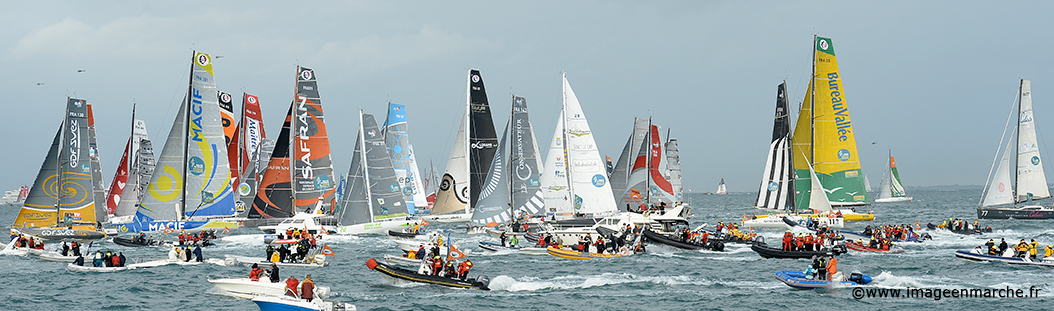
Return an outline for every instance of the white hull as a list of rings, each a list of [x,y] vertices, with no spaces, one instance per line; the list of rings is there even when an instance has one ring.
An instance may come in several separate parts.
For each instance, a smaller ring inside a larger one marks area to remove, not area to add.
[[[785,217],[797,223],[804,228],[808,217],[789,215],[771,215],[767,217],[758,216],[757,218],[743,221],[743,226],[746,227],[769,228],[779,228],[784,229],[792,227],[781,218]],[[821,227],[825,225],[830,228],[844,228],[844,218],[815,217],[820,224]]]
[[[419,267],[422,261],[421,259],[412,259],[400,256],[391,255],[387,253],[384,257],[385,262],[391,265],[403,266],[412,267],[416,268]]]
[[[471,213],[450,213],[452,214],[428,215],[422,216],[421,219],[443,223],[458,223],[469,222],[471,218]]]
[[[906,197],[901,197],[881,198],[877,199],[873,202],[878,203],[883,203],[904,202],[908,202],[913,201],[913,198],[909,196],[904,196]]]
[[[389,220],[385,221],[381,221],[359,224],[348,226],[341,226],[336,230],[336,234],[346,235],[369,234],[376,234],[387,235],[389,230],[400,231],[412,225],[413,221],[409,220]]]
[[[75,261],[77,257],[75,256],[63,256],[56,252],[46,252],[38,255],[41,259],[49,261],[64,262],[71,263]]]
[[[257,295],[276,296],[283,296],[285,292],[285,282],[271,283],[266,277],[262,277],[260,281],[253,281],[248,278],[240,278],[212,279],[208,280],[216,289],[236,297],[250,299]],[[316,298],[327,298],[330,293],[330,288],[326,287],[316,286],[314,292]]]
[[[312,234],[319,234],[319,232],[334,232],[333,228],[331,228],[321,225],[320,218],[325,216],[321,214],[297,213],[292,217],[284,220],[280,223],[276,225],[260,226],[258,227],[267,234],[273,234],[279,230],[284,231],[291,228],[296,229],[307,229]]]
[[[280,267],[322,267],[329,264],[324,255],[318,254],[314,256],[314,262],[310,263],[301,263],[275,262],[275,264]],[[255,263],[264,266],[270,265],[273,262],[269,262],[260,257],[252,257],[232,255],[224,255],[227,259],[243,265],[250,266]]]
[[[136,269],[133,267],[103,267],[83,266],[79,266],[72,263],[67,264],[67,271],[80,272],[112,272]]]
[[[430,242],[426,240],[392,240],[396,242],[400,249],[405,252],[413,251],[417,251],[421,246],[425,246],[425,250],[427,251],[431,250],[429,246]],[[447,252],[447,248],[446,245],[439,247],[441,256],[446,256]],[[471,254],[471,250],[462,250],[456,243],[455,245],[463,254],[467,255]]]

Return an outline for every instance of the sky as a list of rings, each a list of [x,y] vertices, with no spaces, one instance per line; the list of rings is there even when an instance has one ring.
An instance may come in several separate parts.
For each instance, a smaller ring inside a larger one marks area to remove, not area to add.
[[[777,84],[786,81],[794,107],[803,99],[810,71],[813,35],[832,38],[865,174],[877,188],[889,149],[896,158],[902,179],[907,186],[984,185],[1004,127],[1015,102],[1020,79],[1030,79],[1041,148],[1053,141],[1054,111],[1053,2],[911,1],[856,2],[806,1],[453,1],[320,1],[302,2],[214,1],[206,3],[151,1],[103,1],[81,2],[0,0],[0,109],[0,141],[6,148],[0,154],[0,190],[32,183],[62,117],[67,96],[86,99],[93,105],[104,177],[109,184],[129,135],[132,104],[160,148],[186,91],[193,49],[212,54],[218,89],[240,96],[242,92],[260,96],[267,134],[276,138],[294,93],[296,65],[314,68],[329,133],[336,173],[348,173],[359,109],[384,117],[388,101],[406,105],[411,139],[423,173],[431,160],[440,170],[446,164],[466,100],[467,70],[481,69],[499,134],[510,111],[512,95],[527,97],[532,123],[544,154],[561,107],[561,72],[565,72],[585,112],[601,153],[617,158],[630,134],[634,117],[650,118],[679,141],[685,187],[695,192],[713,191],[723,177],[730,191],[758,191],[771,134]]]

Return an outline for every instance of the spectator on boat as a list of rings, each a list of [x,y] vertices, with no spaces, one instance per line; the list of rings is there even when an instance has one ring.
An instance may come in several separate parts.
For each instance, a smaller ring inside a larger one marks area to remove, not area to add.
[[[311,275],[309,273],[301,284],[301,292],[302,296],[301,297],[305,300],[309,302],[313,300],[313,296],[314,284],[311,279]]]
[[[1033,238],[1029,246],[1029,253],[1032,259],[1037,259],[1037,254],[1038,242],[1036,242]]]
[[[814,240],[813,235],[809,234],[804,237],[804,250],[807,251],[812,251],[814,250],[813,243],[814,245]]]
[[[1049,257],[1054,256],[1054,246],[1048,244],[1045,249],[1045,254],[1044,258],[1048,258]]]
[[[425,252],[426,250],[423,244],[422,245],[421,244],[416,252],[416,257],[419,258],[425,258],[427,257]]]
[[[74,260],[74,264],[79,266],[83,266],[84,264],[84,257],[79,255],[78,255],[76,259]]]
[[[73,255],[76,256],[82,256],[81,252],[80,251],[80,245],[78,242],[74,241],[71,245],[71,250],[73,251]]]
[[[796,246],[795,250],[798,251],[803,251],[804,249],[804,239],[803,234],[799,233],[796,239],[795,238]]]
[[[988,251],[988,255],[999,255],[998,249],[993,245],[994,246],[990,246]]]
[[[118,256],[120,259],[120,266],[122,267],[126,266],[126,258],[123,254],[123,252],[120,252]]]
[[[500,236],[500,242],[502,247],[507,246],[506,243],[507,237],[505,232],[503,231]]]
[[[985,245],[985,249],[992,249],[995,245],[994,241],[995,240],[991,239],[989,241],[984,244]]]
[[[96,267],[101,267],[103,264],[103,255],[101,251],[97,251],[97,252],[94,257],[93,262],[93,266]]]
[[[468,274],[470,270],[473,266],[473,264],[470,260],[466,260],[459,265],[458,266],[458,274],[457,272],[458,277],[462,280],[466,280]]]
[[[1008,244],[1006,243],[1005,238],[1001,238],[1001,241],[999,245],[999,252],[1000,254],[1004,253],[1007,248],[1008,248]]]
[[[666,204],[665,202],[661,202],[659,205],[660,216],[661,215],[665,215],[665,210]]]
[[[62,245],[61,255],[64,256],[68,256],[68,255],[70,248],[68,244],[64,241]]]
[[[184,252],[184,257],[183,261],[185,262],[189,262],[191,259],[192,250],[189,245],[185,247]]]
[[[287,246],[288,245],[283,244],[278,250],[279,254],[279,262],[285,262],[290,252]]]
[[[458,265],[457,261],[453,259],[447,261],[444,267],[445,272],[444,276],[450,278],[455,278],[457,277],[456,268]]]
[[[279,272],[279,268],[275,263],[271,263],[270,268],[271,269],[267,271],[269,275],[269,280],[273,283],[278,283],[280,280]]]
[[[413,228],[413,234],[419,234],[420,230],[420,226],[419,223],[415,222]]]
[[[253,281],[259,281],[260,277],[263,272],[263,270],[259,267],[257,263],[253,263],[249,276],[250,280]]]
[[[299,282],[294,276],[290,276],[286,281],[285,293],[287,296],[291,296],[295,298],[299,298],[298,288]]]
[[[790,251],[794,248],[792,246],[793,244],[793,235],[791,232],[791,230],[787,230],[784,235],[783,238],[783,250],[786,251]]]
[[[113,257],[112,253],[108,251],[109,252],[106,252],[103,258],[103,260],[104,266],[108,267],[112,267],[113,266],[112,257]]]
[[[868,225],[864,230],[863,235],[867,236],[871,236],[872,234],[872,229],[870,225]]]
[[[201,247],[196,245],[193,251],[194,257],[195,255],[196,262],[203,262],[202,253]]]
[[[120,267],[121,262],[120,261],[120,257],[119,257],[115,255],[110,255],[110,261],[108,266],[116,267]]]
[[[265,258],[266,258],[270,259],[275,251],[272,245],[268,245],[265,251],[266,254]]]
[[[829,276],[829,277],[826,278],[829,280],[831,280],[830,276],[836,275],[837,271],[837,258],[832,256],[829,261],[827,265],[827,272]]]
[[[512,247],[518,247],[519,242],[518,238],[514,235],[512,237],[511,235],[509,246]]]
[[[818,275],[819,280],[827,280],[827,261],[825,256],[820,256],[818,260],[817,277]]]
[[[1019,243],[1017,244],[1015,248],[1017,252],[1015,257],[1017,257],[1024,258],[1027,253],[1029,249],[1029,244],[1024,241],[1026,240],[1022,239],[1021,239]]]

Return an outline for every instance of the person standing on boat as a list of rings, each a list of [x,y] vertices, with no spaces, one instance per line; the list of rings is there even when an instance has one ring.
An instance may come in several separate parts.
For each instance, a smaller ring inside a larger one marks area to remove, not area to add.
[[[251,281],[259,281],[260,277],[263,272],[263,270],[259,267],[257,263],[254,263],[250,272],[249,277]]]
[[[61,254],[63,256],[68,256],[68,255],[70,248],[68,244],[64,241],[62,245],[62,249]]]
[[[514,235],[510,238],[509,245],[511,247],[518,247],[519,242],[517,237]]]
[[[279,268],[275,263],[271,263],[270,268],[272,268],[268,271],[270,283],[278,283],[280,280],[279,272]]]
[[[1054,246],[1048,244],[1045,249],[1045,254],[1044,258],[1048,258],[1049,257],[1054,256]]]
[[[203,262],[202,253],[201,247],[196,245],[193,251],[194,257],[195,255],[196,262]]]
[[[793,235],[791,232],[791,230],[787,230],[784,234],[783,239],[783,250],[786,251],[791,251],[792,249],[793,239]],[[704,244],[705,242],[705,237],[704,239]]]
[[[989,241],[984,244],[986,250],[992,250],[995,245],[994,241],[995,240],[991,239]]]
[[[71,245],[71,250],[73,251],[73,255],[76,256],[82,256],[81,252],[80,251],[80,245],[78,242],[74,241]]]
[[[427,258],[425,251],[426,251],[424,245],[420,245],[415,255],[416,255],[415,259],[418,258]]]
[[[473,265],[471,261],[466,259],[466,260],[459,265],[457,269],[458,269],[458,273],[457,274],[460,279],[464,281],[467,277],[468,272],[469,272]]]
[[[813,244],[814,240],[813,235],[809,234],[804,237],[804,246],[805,246],[804,250],[807,251],[813,251],[814,249]]]
[[[837,271],[837,258],[832,256],[829,261],[827,265],[827,272],[829,276],[827,278],[828,280],[832,280],[830,276],[836,275]]]
[[[1027,253],[1029,249],[1029,244],[1024,241],[1026,240],[1022,239],[1021,239],[1019,243],[1017,244],[1015,248],[1017,252],[1016,257],[1024,258]]]
[[[1008,248],[1008,244],[1006,243],[1005,238],[1001,238],[1001,241],[999,245],[999,254],[1003,254],[1006,250]]]
[[[507,237],[505,232],[503,231],[500,236],[500,240],[501,246],[505,247],[506,245],[507,247],[506,242]]]
[[[1037,259],[1037,254],[1038,242],[1036,242],[1033,238],[1029,246],[1029,253],[1032,259]]]
[[[290,276],[286,281],[285,292],[287,296],[291,296],[295,298],[299,298],[298,288],[299,282],[294,276]]]
[[[301,297],[306,301],[311,302],[313,299],[314,282],[311,280],[311,276],[309,273],[301,284]]]
[[[821,256],[818,258],[818,262],[817,275],[819,279],[820,280],[827,280],[827,261],[826,256]]]

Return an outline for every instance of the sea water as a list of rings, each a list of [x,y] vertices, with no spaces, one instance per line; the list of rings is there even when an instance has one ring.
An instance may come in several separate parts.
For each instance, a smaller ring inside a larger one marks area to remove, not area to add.
[[[490,275],[492,291],[459,289],[412,283],[393,283],[365,266],[366,259],[401,253],[394,242],[383,236],[327,236],[322,240],[336,252],[329,266],[321,268],[281,268],[282,279],[294,274],[300,281],[309,273],[317,285],[332,287],[332,300],[352,303],[362,310],[484,310],[505,309],[530,310],[583,309],[638,310],[757,309],[833,309],[837,310],[946,308],[987,310],[1007,308],[1050,309],[1054,290],[1054,274],[1050,268],[966,262],[953,256],[955,250],[969,250],[991,239],[1006,238],[1011,245],[1022,239],[1035,239],[1043,246],[1054,243],[1054,220],[982,220],[981,224],[1002,232],[970,236],[926,230],[925,225],[953,217],[973,220],[980,193],[975,190],[953,191],[914,191],[915,202],[876,204],[862,208],[875,211],[876,222],[849,222],[844,230],[861,231],[867,225],[919,223],[934,240],[921,243],[903,243],[904,254],[855,253],[839,256],[839,271],[858,271],[873,277],[875,281],[864,288],[970,289],[1023,289],[1027,295],[1030,286],[1041,289],[1038,298],[854,298],[851,288],[816,290],[794,290],[775,279],[774,271],[790,269],[803,270],[811,263],[807,260],[763,259],[743,244],[728,244],[725,252],[684,251],[661,246],[650,246],[647,253],[628,257],[576,261],[545,255],[523,255],[512,253],[489,253],[475,246],[478,241],[497,241],[490,236],[465,234],[464,225],[435,224],[428,229],[445,229],[456,244],[469,251],[474,265],[471,275]],[[218,294],[207,279],[248,276],[249,267],[212,265],[184,266],[173,265],[111,273],[66,272],[64,263],[50,262],[34,257],[0,256],[0,283],[7,298],[0,301],[0,310],[212,310],[258,310],[252,301]],[[752,210],[756,194],[692,195],[692,228],[707,222],[711,228],[718,222],[737,222]],[[265,247],[260,230],[243,228],[222,236],[216,245],[202,249],[206,258],[223,258],[223,254],[263,256]],[[132,262],[166,258],[166,248],[127,248],[105,241],[94,243],[92,250],[121,251]],[[17,213],[17,206],[0,206],[0,223],[11,223]],[[759,234],[775,242],[783,232],[773,229],[759,229]]]

